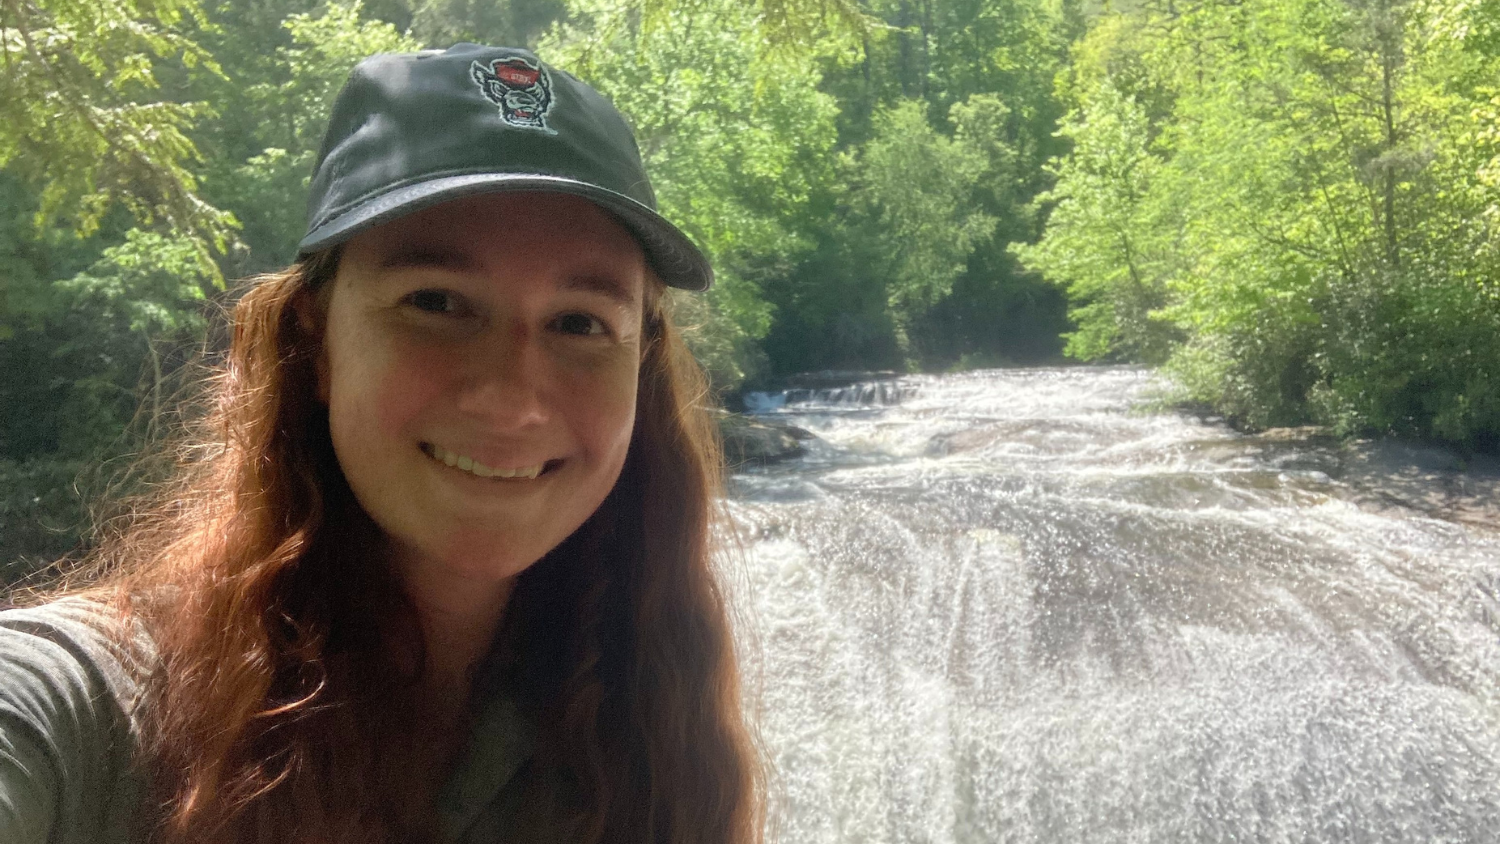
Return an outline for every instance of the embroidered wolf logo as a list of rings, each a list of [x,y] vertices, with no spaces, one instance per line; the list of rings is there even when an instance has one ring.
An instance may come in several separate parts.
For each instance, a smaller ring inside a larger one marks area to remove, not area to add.
[[[545,68],[519,57],[494,60],[488,68],[476,60],[470,66],[471,77],[489,100],[500,108],[500,116],[508,125],[551,131],[546,122],[546,116],[553,103],[550,77]]]

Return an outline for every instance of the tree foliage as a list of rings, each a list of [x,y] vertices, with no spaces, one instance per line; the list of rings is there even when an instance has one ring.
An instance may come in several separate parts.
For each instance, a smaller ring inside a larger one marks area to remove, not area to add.
[[[1027,262],[1067,286],[1079,325],[1068,351],[1084,359],[1108,357],[1167,362],[1190,398],[1207,402],[1254,427],[1318,421],[1348,433],[1395,431],[1480,446],[1500,438],[1500,299],[1496,298],[1494,148],[1495,4],[1390,0],[1250,0],[1240,4],[1200,3],[1163,9],[1149,5],[1102,21],[1078,47],[1071,82],[1077,106],[1063,133],[1075,141],[1073,154],[1059,162],[1046,236],[1035,248],[1017,250]]]
[[[1174,334],[1157,313],[1167,300],[1167,284],[1174,270],[1175,198],[1164,183],[1163,161],[1152,149],[1145,109],[1106,81],[1091,93],[1090,101],[1066,122],[1058,133],[1073,142],[1073,152],[1055,165],[1056,187],[1036,197],[1038,202],[1053,204],[1046,236],[1037,244],[1018,244],[1013,250],[1028,264],[1067,286],[1077,328],[1068,335],[1067,354],[1087,360],[1118,354],[1155,364],[1164,361]]]
[[[802,260],[810,245],[797,223],[807,214],[812,195],[830,174],[828,154],[835,140],[835,102],[816,88],[816,76],[808,57],[762,50],[755,18],[745,5],[724,0],[703,0],[649,27],[640,25],[631,6],[596,0],[574,6],[574,23],[557,29],[542,45],[545,52],[604,92],[632,121],[663,212],[709,253],[718,278],[706,297],[678,297],[679,316],[688,326],[688,341],[719,387],[734,387],[763,366],[758,345],[769,329],[774,314],[761,289],[762,279]]]
[[[203,273],[218,281],[212,253],[224,251],[235,229],[234,217],[202,200],[193,167],[202,160],[189,134],[195,122],[209,112],[205,104],[159,98],[163,64],[218,73],[215,58],[180,30],[185,23],[206,24],[195,0],[5,0],[0,3],[0,83],[7,93],[0,101],[0,165],[39,188],[38,223],[64,219],[81,235],[96,231],[112,207],[123,206],[141,224],[182,232],[194,244]]]
[[[203,342],[225,278],[286,263],[302,233],[307,177],[332,98],[355,62],[374,51],[417,48],[386,23],[364,19],[359,6],[331,5],[314,15],[307,4],[287,2],[268,16],[231,3],[205,9],[186,3],[21,6],[5,4],[7,45],[37,45],[6,68],[27,96],[4,102],[17,121],[0,125],[0,144],[11,154],[0,174],[0,425],[0,476],[9,491],[0,501],[0,559],[23,553],[49,558],[74,545],[88,520],[84,504],[112,481],[99,467],[148,444]]]

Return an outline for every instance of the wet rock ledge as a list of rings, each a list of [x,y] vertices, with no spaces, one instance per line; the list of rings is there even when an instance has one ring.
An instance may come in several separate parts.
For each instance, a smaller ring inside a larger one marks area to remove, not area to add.
[[[900,381],[900,373],[889,371],[826,370],[792,375],[759,385],[754,390],[726,395],[726,406],[743,410],[762,410],[782,406],[789,402],[813,400],[883,405],[897,403],[914,389]],[[802,456],[805,450],[803,443],[817,437],[804,429],[766,417],[720,411],[718,417],[727,466],[732,470],[775,463]],[[751,401],[749,396],[761,396],[760,401]]]
[[[719,412],[718,419],[727,465],[731,470],[749,466],[766,465],[801,456],[804,452],[803,441],[813,438],[814,434],[797,427],[735,413]]]

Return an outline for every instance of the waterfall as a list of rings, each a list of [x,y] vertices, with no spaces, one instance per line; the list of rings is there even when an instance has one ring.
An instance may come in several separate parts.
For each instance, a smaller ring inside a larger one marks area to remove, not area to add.
[[[1500,832],[1500,529],[1420,506],[1444,495],[1500,502],[1500,482],[1465,480],[1440,466],[1388,488],[1347,445],[1313,434],[1242,436],[1215,419],[1135,410],[1155,389],[1151,373],[1132,368],[1066,368],[907,377],[878,389],[756,399],[765,414],[816,433],[804,458],[732,477],[729,507],[741,541],[729,561],[758,721],[773,773],[772,825],[782,842],[1489,842]]]

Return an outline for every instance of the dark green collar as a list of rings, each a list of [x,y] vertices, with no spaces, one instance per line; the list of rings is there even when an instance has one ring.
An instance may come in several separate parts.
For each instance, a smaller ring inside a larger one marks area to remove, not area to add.
[[[536,726],[533,716],[523,709],[510,686],[500,686],[486,696],[472,723],[468,744],[439,796],[437,807],[445,842],[491,840],[482,833],[471,836],[471,829],[481,816],[487,816],[486,824],[511,820],[524,784],[517,775],[532,755],[536,739]]]

